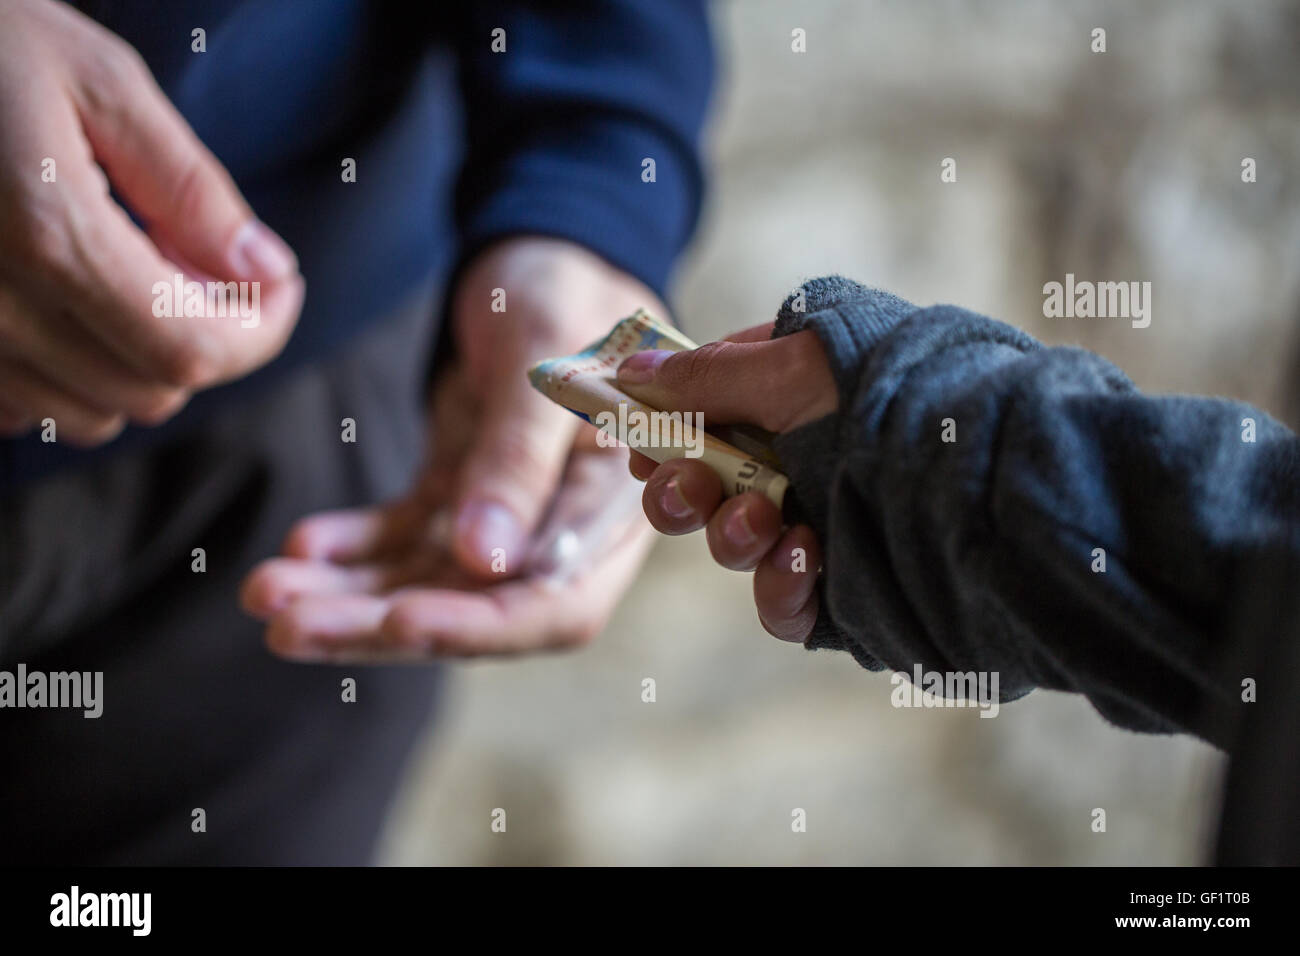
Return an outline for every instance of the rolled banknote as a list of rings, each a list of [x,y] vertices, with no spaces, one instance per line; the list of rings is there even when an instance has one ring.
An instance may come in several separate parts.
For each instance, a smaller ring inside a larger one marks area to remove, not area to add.
[[[617,323],[606,337],[573,355],[545,360],[528,371],[531,384],[545,395],[599,429],[601,444],[629,446],[660,463],[682,457],[699,458],[720,476],[727,497],[753,490],[763,493],[781,509],[789,482],[780,469],[779,460],[767,445],[765,434],[745,427],[706,428],[699,413],[666,412],[649,406],[624,393],[617,385],[616,370],[629,355],[648,350],[686,351],[698,347],[687,336],[641,309]]]

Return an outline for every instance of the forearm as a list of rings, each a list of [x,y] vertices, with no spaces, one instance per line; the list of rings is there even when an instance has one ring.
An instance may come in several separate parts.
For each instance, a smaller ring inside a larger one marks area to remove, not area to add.
[[[819,437],[811,431],[782,438],[795,484],[825,545],[825,601],[811,646],[844,647],[867,666],[947,671],[996,670],[1006,699],[1042,687],[1082,692],[1109,720],[1136,729],[1218,735],[1207,714],[1235,692],[1235,679],[1220,676],[1221,645],[1241,561],[1263,548],[1297,549],[1293,523],[1300,444],[1288,431],[1249,406],[1215,399],[1144,397],[1111,364],[1078,349],[1048,349],[1009,327],[948,306],[916,311],[897,300],[869,297],[833,305],[834,315],[788,316],[783,331],[809,322],[829,345],[842,395],[836,420],[817,424],[836,450],[817,459],[798,447]],[[869,331],[856,347],[834,339],[855,329]]]
[[[702,195],[701,133],[712,80],[713,58],[706,14],[701,0],[572,0],[552,3],[504,0],[467,6],[462,13],[461,82],[467,113],[467,150],[456,202],[465,258],[503,236],[527,233],[554,236],[583,245],[662,295],[673,262],[695,228]]]

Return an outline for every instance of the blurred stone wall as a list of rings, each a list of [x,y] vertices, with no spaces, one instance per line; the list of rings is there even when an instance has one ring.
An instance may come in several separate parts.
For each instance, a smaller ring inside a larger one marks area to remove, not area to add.
[[[1146,389],[1226,394],[1255,402],[1294,424],[1300,283],[1300,7],[1275,0],[1122,2],[862,2],[739,0],[714,7],[724,73],[713,138],[713,196],[675,298],[680,320],[700,341],[769,319],[786,293],[808,277],[838,271],[925,304],[947,300],[1008,321],[1051,343],[1075,343],[1105,353]],[[715,568],[699,538],[663,540],[606,634],[590,649],[575,655],[458,667],[445,711],[389,824],[384,863],[769,864],[1152,864],[1197,862],[1211,837],[1220,757],[1194,740],[1134,735],[1106,725],[1082,699],[1039,691],[987,720],[972,710],[895,710],[888,676],[864,672],[845,655],[807,652],[767,638],[752,612],[748,577]],[[1121,320],[1043,318],[1043,282],[1079,279],[1152,282],[1152,324],[1143,330]],[[494,807],[508,810],[507,834],[489,831]],[[1092,28],[1106,28],[1107,52],[1090,52]],[[1094,807],[1107,809],[1107,833],[1090,832]],[[939,182],[943,158],[956,159],[957,182]],[[1256,159],[1258,182],[1241,182],[1242,158]],[[657,680],[657,702],[641,702],[642,678]],[[791,832],[792,809],[807,811],[807,833]],[[806,30],[807,52],[791,52],[791,29]]]

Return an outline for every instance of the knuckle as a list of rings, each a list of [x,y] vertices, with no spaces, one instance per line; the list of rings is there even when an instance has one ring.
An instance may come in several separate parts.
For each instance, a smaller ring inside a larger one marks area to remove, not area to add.
[[[149,76],[150,72],[145,59],[133,45],[113,32],[106,32],[102,37],[104,42],[98,46],[99,52],[122,79],[130,80]]]
[[[674,364],[672,358],[665,362],[664,369],[671,376],[678,376],[685,381],[709,384],[718,374],[720,362],[729,354],[732,348],[732,343],[722,342],[709,343],[689,352],[683,353],[684,359]]]
[[[110,35],[89,49],[81,63],[82,87],[89,107],[102,115],[121,115],[130,108],[131,97],[138,93],[137,86],[150,78],[149,69],[140,55],[130,44]]]

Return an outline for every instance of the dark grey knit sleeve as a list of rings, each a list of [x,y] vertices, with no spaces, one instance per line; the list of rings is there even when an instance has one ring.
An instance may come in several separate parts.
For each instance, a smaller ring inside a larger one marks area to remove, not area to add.
[[[827,350],[839,391],[838,412],[776,439],[801,512],[823,543],[822,605],[809,647],[844,649],[870,669],[998,672],[1001,697],[1007,701],[1040,687],[1083,693],[1111,722],[1144,731],[1188,731],[1221,744],[1226,711],[1239,699],[1239,677],[1227,665],[1226,635],[1247,564],[1261,552],[1300,553],[1300,440],[1250,405],[1217,399],[1143,396],[1117,368],[1083,349],[1046,347],[1012,327],[952,306],[920,307],[833,276],[807,283],[780,310],[775,336],[813,328]]]

